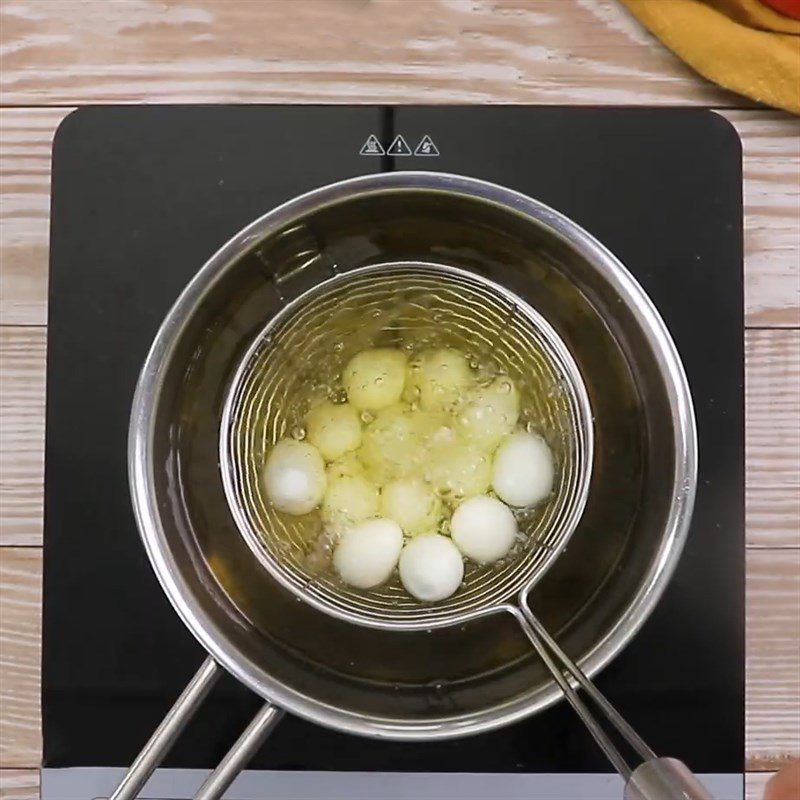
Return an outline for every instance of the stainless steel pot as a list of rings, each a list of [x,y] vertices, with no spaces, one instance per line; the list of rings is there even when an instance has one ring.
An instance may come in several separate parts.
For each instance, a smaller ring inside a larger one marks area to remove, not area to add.
[[[202,267],[166,317],[144,365],[133,403],[129,445],[130,484],[135,513],[147,552],[164,589],[183,621],[211,655],[116,797],[131,797],[223,667],[268,702],[228,762],[226,779],[276,720],[279,708],[347,733],[399,740],[444,739],[487,731],[538,713],[562,695],[512,619],[477,620],[455,630],[396,634],[357,627],[320,614],[287,594],[252,557],[228,510],[216,461],[221,405],[236,365],[264,323],[294,297],[332,274],[378,263],[404,261],[433,262],[472,271],[506,287],[543,314],[569,348],[581,372],[594,411],[595,471],[584,516],[568,547],[531,594],[540,619],[589,676],[598,672],[629,642],[658,601],[680,555],[692,511],[696,478],[696,435],[690,395],[683,369],[665,325],[639,284],[610,252],[571,220],[526,196],[475,179],[438,173],[402,172],[367,176],[324,187],[279,206],[240,232]],[[201,797],[215,797],[213,785]]]

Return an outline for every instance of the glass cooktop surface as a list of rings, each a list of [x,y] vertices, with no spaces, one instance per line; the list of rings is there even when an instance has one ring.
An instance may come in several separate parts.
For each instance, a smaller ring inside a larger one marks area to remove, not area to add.
[[[660,604],[635,639],[596,681],[658,754],[675,755],[702,773],[742,773],[744,742],[744,476],[741,152],[738,137],[727,121],[712,112],[685,110],[499,107],[376,107],[189,106],[85,108],[70,115],[57,131],[53,159],[46,463],[45,562],[42,700],[45,768],[126,766],[132,760],[205,656],[172,609],[149,566],[130,508],[126,460],[127,419],[138,372],[162,318],[190,278],[216,249],[248,222],[299,193],[352,176],[391,170],[422,169],[471,175],[521,191],[568,215],[609,247],[633,273],[655,302],[673,335],[688,375],[697,412],[700,453],[697,503],[685,552]],[[249,766],[251,770],[422,773],[608,774],[610,767],[565,702],[539,715],[500,731],[455,741],[413,744],[356,739],[287,715]],[[231,678],[220,682],[167,759],[168,768],[211,768],[241,732],[261,701]]]

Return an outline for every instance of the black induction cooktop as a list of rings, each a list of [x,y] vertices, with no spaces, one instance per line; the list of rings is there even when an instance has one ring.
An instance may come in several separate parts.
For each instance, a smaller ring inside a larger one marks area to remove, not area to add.
[[[699,488],[691,532],[676,574],[657,609],[629,647],[596,681],[657,752],[681,758],[699,772],[742,772],[744,737],[743,329],[741,151],[736,133],[722,117],[708,111],[574,108],[185,106],[84,108],[64,120],[54,143],[49,322],[42,705],[45,767],[128,766],[205,655],[170,607],[149,566],[137,532],[128,495],[126,452],[128,417],[137,374],[161,319],[189,279],[222,243],[254,218],[301,192],[354,175],[413,168],[462,173],[505,185],[547,203],[577,221],[616,253],[649,292],[671,330],[687,371],[697,410],[700,449]],[[405,744],[356,739],[286,716],[250,767],[254,769],[485,772],[605,772],[611,769],[564,702],[531,720],[482,736],[443,743]],[[210,767],[222,756],[261,703],[231,678],[220,683],[167,760],[170,766]]]

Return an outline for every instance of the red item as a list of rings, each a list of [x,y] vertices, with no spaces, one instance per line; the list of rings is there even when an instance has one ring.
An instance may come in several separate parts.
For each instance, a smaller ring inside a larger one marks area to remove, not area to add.
[[[761,0],[763,4],[770,6],[775,10],[785,15],[796,19],[800,19],[800,0]]]

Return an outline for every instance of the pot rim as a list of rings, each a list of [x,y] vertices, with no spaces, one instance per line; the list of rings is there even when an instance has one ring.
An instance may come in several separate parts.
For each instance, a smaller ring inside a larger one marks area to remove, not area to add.
[[[184,289],[162,322],[144,363],[133,398],[128,441],[129,483],[134,513],[143,543],[159,582],[183,622],[215,660],[249,688],[267,700],[310,721],[348,733],[398,740],[446,739],[493,730],[542,711],[564,696],[553,680],[530,693],[467,715],[419,721],[360,715],[314,699],[279,682],[232,645],[224,629],[209,616],[181,578],[161,521],[154,489],[153,453],[155,418],[163,376],[179,336],[203,297],[239,257],[256,243],[298,217],[353,198],[402,191],[418,191],[462,196],[482,201],[524,217],[559,238],[603,275],[634,315],[659,361],[674,424],[675,463],[672,482],[676,490],[658,551],[625,614],[578,662],[589,678],[606,666],[631,640],[653,611],[676,567],[687,536],[694,505],[697,476],[697,433],[693,404],[684,368],[664,321],[642,287],[622,263],[604,245],[570,219],[546,205],[511,189],[468,176],[426,171],[405,171],[359,176],[317,188],[281,204],[246,226],[209,258]]]

